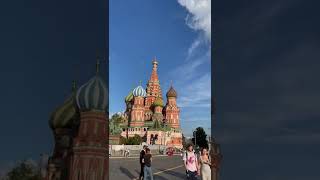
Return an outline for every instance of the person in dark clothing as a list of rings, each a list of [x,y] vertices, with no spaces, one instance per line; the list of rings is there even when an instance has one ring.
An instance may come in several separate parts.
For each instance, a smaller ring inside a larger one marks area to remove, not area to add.
[[[143,161],[145,165],[144,168],[144,180],[149,180],[147,179],[153,180],[152,168],[151,167],[152,157],[151,152],[149,148],[146,148],[146,155],[145,153],[143,160],[141,161]],[[151,178],[148,178],[149,177]]]
[[[143,161],[144,155],[146,154],[145,150],[147,147],[145,144],[143,147],[143,151],[142,149],[140,153],[140,159],[139,157],[140,161],[140,164],[141,168],[139,178],[139,180],[142,180],[144,176],[144,167],[145,163]]]

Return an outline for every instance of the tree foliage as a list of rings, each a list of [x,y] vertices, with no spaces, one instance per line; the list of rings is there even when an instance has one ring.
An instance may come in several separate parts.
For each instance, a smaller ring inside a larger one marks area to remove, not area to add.
[[[116,113],[112,115],[111,119],[114,123],[118,125],[122,123],[124,120],[124,119],[120,114]]]
[[[197,147],[204,148],[208,148],[208,144],[207,135],[203,128],[201,127],[197,127],[195,131],[193,133],[192,143],[196,145]]]
[[[25,160],[23,161],[17,165],[11,170],[7,173],[7,177],[6,180],[41,180],[41,178],[39,170],[37,166]]]
[[[121,121],[122,123],[123,118],[118,114],[114,114],[111,118],[109,122],[109,133],[112,135],[117,135],[121,133],[122,131],[121,127],[120,126]]]
[[[134,137],[124,138],[125,137],[120,137],[120,143],[118,144],[131,145],[140,145],[142,142],[142,137],[141,137],[138,135],[134,135]]]

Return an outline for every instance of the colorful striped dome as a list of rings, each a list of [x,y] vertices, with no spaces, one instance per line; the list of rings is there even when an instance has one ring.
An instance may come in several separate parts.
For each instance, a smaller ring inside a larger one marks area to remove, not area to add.
[[[78,91],[76,96],[77,104],[80,110],[83,111],[95,110],[102,111],[106,111],[108,107],[107,103],[108,99],[108,92],[106,83],[104,79],[98,74],[95,76],[86,83],[80,87]]]
[[[126,96],[125,101],[126,103],[132,101],[133,97],[133,93],[131,90],[130,93]]]
[[[171,86],[167,93],[166,94],[167,97],[173,97],[177,98],[177,93],[172,86]]]
[[[133,90],[133,94],[136,98],[138,96],[145,97],[146,97],[146,92],[144,88],[140,85]]]
[[[51,115],[49,122],[49,124],[52,129],[63,128],[72,128],[72,127],[77,120],[79,120],[79,114],[78,109],[76,105],[75,94],[76,89],[75,88],[75,83],[74,83],[72,95],[67,98],[63,104],[64,105],[59,106]]]

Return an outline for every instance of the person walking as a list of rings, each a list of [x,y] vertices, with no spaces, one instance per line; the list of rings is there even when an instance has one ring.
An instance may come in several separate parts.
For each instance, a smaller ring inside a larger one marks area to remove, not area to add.
[[[210,158],[208,152],[209,151],[205,148],[204,147],[201,151],[201,156],[200,154],[199,162],[200,170],[201,180],[211,180],[211,167],[210,169],[211,163]]]
[[[141,169],[140,170],[139,180],[143,180],[144,174],[144,167],[145,163],[142,161],[144,157],[145,153],[145,149],[147,148],[147,145],[143,145],[143,148],[140,153],[140,157],[139,160]]]
[[[183,159],[186,170],[186,175],[188,180],[197,180],[197,175],[199,175],[199,169],[197,157],[193,149],[193,145],[192,144],[188,144],[187,146],[187,150],[184,155]]]
[[[144,166],[144,180],[153,180],[152,167],[151,169],[152,156],[151,152],[149,148],[147,148],[145,149],[146,153],[142,161],[143,161],[145,165]]]

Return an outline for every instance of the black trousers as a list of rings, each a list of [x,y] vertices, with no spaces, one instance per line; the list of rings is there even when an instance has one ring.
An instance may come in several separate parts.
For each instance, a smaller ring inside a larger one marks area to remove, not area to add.
[[[139,178],[141,179],[141,177],[144,177],[144,164],[140,164],[141,166],[140,174]]]

